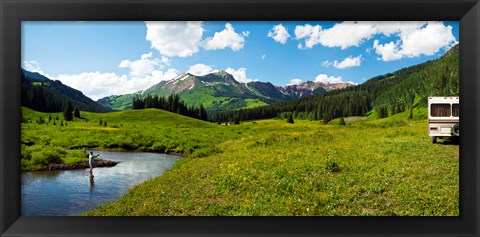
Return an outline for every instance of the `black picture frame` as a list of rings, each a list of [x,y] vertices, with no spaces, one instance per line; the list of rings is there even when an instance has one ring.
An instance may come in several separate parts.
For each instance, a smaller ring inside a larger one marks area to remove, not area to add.
[[[310,235],[329,236],[479,236],[479,177],[480,172],[479,161],[479,117],[480,17],[480,5],[478,0],[336,0],[315,1],[311,0],[290,1],[284,0],[148,0],[0,0],[0,53],[0,76],[0,133],[0,186],[0,232],[2,236],[173,236],[199,235],[206,236],[254,236],[277,235],[305,236]],[[72,20],[129,21],[162,20],[269,20],[277,21],[298,20],[445,20],[460,21],[460,74],[461,122],[462,132],[460,140],[460,216],[456,217],[107,217],[20,217],[20,95],[21,21]]]

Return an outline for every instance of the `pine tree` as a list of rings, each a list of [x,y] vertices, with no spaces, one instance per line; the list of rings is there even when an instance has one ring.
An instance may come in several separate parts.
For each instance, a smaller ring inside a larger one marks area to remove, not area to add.
[[[99,124],[100,126],[103,125],[103,122],[101,118],[99,121]]]
[[[293,113],[290,113],[288,117],[287,122],[288,123],[294,124]]]
[[[77,106],[76,108],[75,106],[74,113],[74,117],[80,118],[80,111]]]
[[[409,110],[409,115],[408,119],[413,119],[413,109],[411,106]]]
[[[234,124],[236,125],[240,124],[240,120],[238,116],[235,116],[234,119]]]
[[[344,118],[345,117],[340,117],[339,125],[346,125]]]
[[[105,127],[107,126],[107,122],[105,120],[103,123],[104,128]]]
[[[64,109],[64,119],[67,121],[72,121],[73,119],[73,109],[70,101],[68,101]]]
[[[332,117],[330,113],[325,112],[323,116],[323,120],[324,124],[328,124],[332,119]]]

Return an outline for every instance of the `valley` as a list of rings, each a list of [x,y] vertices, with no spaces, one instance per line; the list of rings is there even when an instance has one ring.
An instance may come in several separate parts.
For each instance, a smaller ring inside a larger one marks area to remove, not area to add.
[[[459,148],[457,142],[448,140],[432,145],[428,132],[427,97],[433,95],[459,95],[458,44],[437,59],[372,78],[361,85],[339,85],[329,88],[309,82],[295,86],[277,87],[270,83],[256,82],[240,83],[224,71],[198,76],[186,73],[136,93],[104,98],[95,102],[74,89],[63,87],[65,94],[51,86],[57,82],[25,73],[22,92],[26,99],[22,101],[21,170],[26,171],[42,170],[51,163],[73,164],[85,161],[87,149],[114,151],[140,151],[175,154],[184,156],[164,173],[135,186],[119,199],[83,214],[90,216],[245,216],[297,216],[459,216]],[[182,108],[201,115],[181,116]],[[73,113],[70,107],[75,107],[78,114],[70,119],[65,115]],[[150,104],[159,104],[168,110],[159,109]],[[62,98],[57,104],[53,98]],[[64,109],[58,109],[64,103]]]

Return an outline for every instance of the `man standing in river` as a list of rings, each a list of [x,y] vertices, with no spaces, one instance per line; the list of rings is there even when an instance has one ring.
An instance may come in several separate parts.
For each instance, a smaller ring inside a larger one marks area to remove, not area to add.
[[[93,151],[91,151],[89,155],[89,160],[90,172],[90,176],[93,177],[92,168],[93,170],[94,164],[94,159],[99,156],[99,154],[95,155],[93,155]]]

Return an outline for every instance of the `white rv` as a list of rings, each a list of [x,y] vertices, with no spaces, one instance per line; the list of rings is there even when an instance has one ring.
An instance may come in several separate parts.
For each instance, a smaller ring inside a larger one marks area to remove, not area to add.
[[[446,97],[428,97],[428,108],[429,134],[432,138],[432,143],[437,143],[437,138],[452,137],[459,137],[459,117],[460,113],[459,98],[458,96],[450,96]]]

